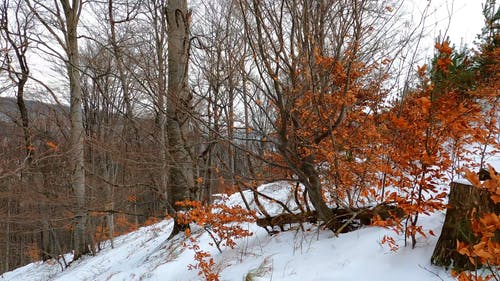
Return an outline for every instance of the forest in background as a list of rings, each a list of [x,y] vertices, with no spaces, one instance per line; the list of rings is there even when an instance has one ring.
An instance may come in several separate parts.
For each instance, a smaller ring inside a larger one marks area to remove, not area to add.
[[[296,191],[297,202],[308,196],[322,226],[338,233],[346,231],[365,206],[394,206],[399,211],[378,217],[369,223],[391,227],[407,236],[409,245],[415,246],[417,235],[427,235],[418,222],[419,214],[445,209],[447,193],[438,187],[465,174],[478,186],[486,186],[498,201],[498,183],[493,180],[486,184],[475,181],[469,170],[488,169],[487,158],[499,150],[498,104],[499,12],[494,0],[484,2],[485,26],[474,49],[456,49],[444,38],[437,38],[434,58],[427,63],[417,60],[423,27],[404,23],[403,1],[336,0],[226,1],[195,1],[191,10],[185,1],[140,0],[72,1],[3,0],[0,9],[1,45],[0,96],[0,273],[35,260],[56,258],[73,250],[76,256],[100,251],[100,242],[169,216],[177,218],[174,233],[188,229],[185,218],[175,212],[188,209],[209,211],[213,194],[253,190],[256,203],[261,195],[256,188],[263,183],[286,180],[306,187]],[[31,76],[32,60],[34,56],[48,57],[62,78],[59,84]],[[490,215],[481,237],[487,238],[477,259],[494,257],[500,247],[489,234],[498,232],[498,214]],[[308,215],[311,206],[301,204],[303,213]],[[214,219],[196,216],[188,221]],[[228,211],[235,220],[246,220]],[[342,215],[331,210],[343,210]]]

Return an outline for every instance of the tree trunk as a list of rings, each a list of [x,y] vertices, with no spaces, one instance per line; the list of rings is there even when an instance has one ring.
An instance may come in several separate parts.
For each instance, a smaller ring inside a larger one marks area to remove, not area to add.
[[[310,199],[313,205],[317,211],[320,219],[324,221],[326,227],[335,231],[339,226],[336,217],[328,206],[323,198],[321,180],[313,164],[312,157],[309,157],[303,160],[304,162],[301,168],[302,171],[307,178],[306,180],[302,180],[309,194]]]
[[[172,212],[176,210],[175,203],[188,198],[196,198],[194,189],[193,166],[186,140],[191,109],[191,101],[192,97],[188,89],[187,81],[188,67],[189,43],[189,35],[190,13],[188,12],[186,0],[169,0],[166,9],[168,29],[168,80],[167,103],[167,122],[168,146],[172,163],[169,167],[168,202]],[[174,228],[173,235],[184,228],[176,222]]]
[[[328,211],[335,216],[340,224],[345,225],[340,232],[343,233],[352,231],[357,229],[363,225],[370,225],[375,217],[377,216],[384,220],[391,219],[395,217],[402,218],[405,214],[401,208],[394,206],[381,204],[372,208],[368,207],[358,208],[350,208],[344,209],[340,208],[336,209],[331,209]],[[272,230],[275,226],[279,226],[283,231],[283,226],[286,224],[293,224],[307,222],[315,223],[319,220],[318,211],[302,211],[304,212],[294,214],[290,213],[283,213],[273,216],[267,216],[263,218],[258,218],[256,221],[257,225],[265,228],[270,227]]]
[[[461,271],[477,268],[469,260],[467,256],[459,254],[457,250],[457,241],[469,244],[476,244],[479,240],[474,234],[471,228],[471,219],[477,219],[486,213],[500,213],[500,204],[494,204],[490,197],[489,193],[473,186],[460,183],[452,182],[450,187],[449,202],[450,206],[447,211],[441,234],[434,250],[431,260],[432,264],[448,268],[452,264],[454,270]]]
[[[67,63],[67,69],[69,78],[70,90],[70,112],[71,130],[70,135],[71,147],[69,156],[71,160],[73,171],[71,183],[76,199],[76,223],[74,231],[74,260],[87,252],[85,226],[86,222],[85,199],[85,180],[84,157],[84,131],[82,111],[82,92],[79,68],[79,54],[77,38],[77,26],[79,19],[81,1],[73,1],[73,6],[70,6],[68,0],[61,0],[62,5],[66,19],[66,32],[65,37],[66,41]]]
[[[10,264],[9,264],[11,253],[10,237],[11,235],[11,222],[10,224],[11,216],[11,197],[7,197],[7,213],[6,222],[5,243],[5,269],[2,271],[6,271],[5,272],[10,270]],[[10,187],[8,187],[8,192],[10,195]]]

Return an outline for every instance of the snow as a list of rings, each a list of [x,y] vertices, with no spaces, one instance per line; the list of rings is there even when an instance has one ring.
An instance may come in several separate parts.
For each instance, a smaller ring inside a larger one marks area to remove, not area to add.
[[[291,281],[364,280],[412,281],[431,280],[454,280],[449,272],[430,264],[430,258],[440,232],[445,215],[441,212],[437,212],[429,216],[422,216],[420,220],[425,229],[433,231],[437,236],[420,237],[416,248],[404,247],[402,237],[396,236],[389,230],[378,227],[367,227],[335,237],[331,231],[320,230],[314,225],[306,225],[306,231],[293,230],[269,236],[265,230],[252,223],[244,223],[255,235],[237,241],[238,246],[233,249],[224,249],[223,253],[218,253],[217,249],[210,245],[210,237],[200,229],[193,230],[193,235],[198,235],[201,249],[211,253],[214,258],[222,280],[243,280],[247,274],[252,274],[255,280]],[[202,280],[197,274],[197,270],[188,270],[188,265],[193,263],[193,251],[182,247],[185,237],[181,235],[172,241],[166,241],[172,227],[172,220],[166,220],[159,223],[116,238],[112,250],[109,245],[94,257],[87,256],[75,262],[63,272],[56,262],[36,262],[6,273],[0,276],[0,281],[63,280],[108,280],[112,281],[125,280],[162,280],[173,281]],[[258,187],[260,191],[276,199],[284,200],[290,197],[288,191],[290,186],[283,181]],[[385,235],[392,235],[400,245],[399,251],[395,253],[379,243]],[[233,195],[227,198],[227,204],[242,204],[240,195]],[[264,204],[274,213],[281,211],[281,207],[263,199]],[[245,196],[253,206],[252,198],[247,190]],[[289,200],[288,204],[293,210],[294,200]]]
[[[341,235],[336,239],[331,232],[320,232],[319,236],[315,231],[309,232],[285,232],[266,240],[262,254],[253,258],[257,264],[267,258],[272,259],[272,271],[262,280],[309,280],[314,281],[329,280],[440,280],[435,274],[441,275],[444,280],[454,280],[448,273],[431,265],[429,260],[436,242],[436,237],[419,240],[420,246],[413,250],[409,248],[403,248],[397,253],[392,253],[386,248],[381,246],[379,242],[385,234],[392,234],[382,228],[368,227],[354,232]],[[251,261],[247,258],[246,263],[239,264],[224,272],[222,276],[224,280],[241,280],[241,272],[245,272],[249,269],[246,264]],[[440,223],[434,223],[433,229],[439,232],[440,224],[444,219],[443,214],[436,214],[436,216],[424,219],[431,224],[435,219]]]
[[[269,199],[259,196],[259,200],[264,205],[266,210],[271,217],[285,212],[284,207],[277,203],[277,201],[284,203],[288,209],[294,213],[300,213],[300,210],[295,201],[293,191],[295,187],[290,182],[284,181],[279,181],[261,185],[256,189],[259,193],[269,197]],[[247,202],[252,210],[257,210],[257,217],[264,217],[264,215],[260,212],[254,199],[253,192],[250,190],[246,190],[242,192]],[[230,206],[239,205],[237,206],[245,207],[242,199],[240,193],[236,193],[227,198],[226,204]],[[298,188],[299,192],[299,196],[302,195],[303,185],[300,184]],[[309,200],[308,203],[309,207],[314,210],[312,204]],[[304,204],[304,200],[300,200],[301,204]],[[226,198],[222,198],[223,201]]]
[[[496,172],[500,172],[500,151],[494,149],[490,146],[489,146],[486,151],[487,156],[485,158],[485,168],[488,169],[488,165],[492,167]],[[480,163],[480,158],[477,154],[473,153],[475,149],[476,151],[480,149],[477,145],[466,148],[474,155],[473,159],[473,163]],[[461,184],[472,185],[469,180],[468,180],[464,178],[460,177],[456,179],[453,181]],[[472,171],[476,171],[479,169],[472,167],[468,166],[464,167],[469,169]]]
[[[200,249],[209,252],[214,259],[221,280],[330,281],[382,280],[387,281],[455,280],[447,270],[430,265],[430,258],[440,233],[445,216],[445,212],[435,212],[428,216],[421,215],[419,221],[427,234],[430,229],[437,236],[419,237],[416,248],[405,247],[403,237],[397,236],[392,231],[378,227],[364,227],[358,230],[335,237],[331,231],[318,229],[316,225],[305,225],[305,232],[296,227],[272,236],[254,223],[245,223],[244,226],[253,232],[253,236],[238,240],[236,249],[225,248],[221,254],[212,246],[210,237],[203,229],[194,227],[192,234],[198,238]],[[188,239],[182,234],[172,240],[167,241],[173,225],[173,220],[166,220],[157,224],[141,228],[134,232],[115,238],[113,250],[109,244],[95,256],[85,256],[63,271],[57,262],[51,260],[44,262],[36,262],[0,275],[0,281],[35,281],[55,280],[60,281],[107,280],[111,281],[128,280],[155,280],[178,281],[203,280],[196,270],[189,270],[188,266],[193,263],[194,251],[181,246]],[[259,186],[258,191],[270,198],[258,197],[270,215],[276,215],[283,212],[283,207],[275,201],[283,202],[292,212],[300,212],[291,191],[295,184],[290,182],[280,181]],[[230,196],[219,194],[215,196],[228,205],[245,206],[239,192]],[[394,237],[400,247],[397,252],[393,252],[386,246],[381,245],[381,241],[385,235]],[[242,192],[250,207],[257,211],[257,216],[261,216],[251,190]],[[500,153],[494,153],[487,162],[500,172]],[[467,179],[456,179],[457,182],[468,183]],[[70,260],[72,256],[68,254],[65,260]],[[247,275],[253,278],[245,279]]]

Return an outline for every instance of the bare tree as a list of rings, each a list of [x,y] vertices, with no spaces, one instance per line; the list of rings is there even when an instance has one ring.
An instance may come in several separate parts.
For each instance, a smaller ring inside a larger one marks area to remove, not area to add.
[[[33,26],[33,15],[23,9],[23,5],[19,1],[15,1],[12,4],[6,0],[0,10],[1,14],[0,23],[0,29],[2,37],[7,41],[7,43],[14,52],[17,62],[13,62],[11,57],[7,52],[5,56],[4,66],[9,74],[9,78],[16,86],[16,92],[17,104],[21,119],[21,125],[23,129],[25,144],[26,155],[28,162],[31,162],[33,150],[32,141],[32,135],[30,128],[28,112],[25,103],[25,86],[29,78],[30,72],[26,55],[28,48],[30,42],[28,32]],[[14,27],[15,30],[11,30],[9,26],[9,10],[13,8],[16,25]],[[19,70],[14,69],[14,65],[18,65]]]
[[[193,90],[196,95],[195,99],[201,102],[194,102],[200,106],[196,109],[200,115],[197,121],[205,137],[201,155],[205,163],[200,164],[204,173],[204,187],[202,191],[204,200],[209,202],[212,186],[217,180],[215,171],[219,170],[221,175],[233,186],[235,183],[233,175],[244,166],[237,158],[238,152],[235,145],[236,134],[242,137],[241,131],[244,122],[240,115],[237,106],[243,92],[243,82],[245,78],[240,72],[240,68],[248,59],[248,53],[245,49],[245,42],[237,15],[237,6],[235,2],[228,1],[215,3],[206,0],[202,7],[203,14],[197,15],[193,26],[194,42],[191,60],[194,76],[198,78],[194,80]],[[216,192],[225,192],[221,188],[217,186]]]
[[[187,10],[187,0],[172,0],[167,3],[165,10],[168,29],[168,79],[167,102],[167,127],[169,151],[172,163],[169,169],[168,195],[169,209],[175,208],[175,203],[188,198],[194,198],[195,193],[194,186],[193,165],[190,153],[187,139],[190,125],[191,106],[192,95],[189,90],[188,85],[188,66],[190,43],[189,33],[191,17],[191,12]],[[176,223],[172,235],[174,235],[185,227]]]
[[[60,46],[63,49],[66,56],[65,61],[66,68],[69,80],[70,102],[70,119],[71,123],[70,136],[70,145],[69,156],[71,160],[72,168],[71,183],[76,199],[77,204],[75,217],[76,221],[74,233],[74,258],[76,259],[88,251],[85,227],[87,215],[85,208],[85,174],[84,143],[85,135],[83,123],[82,108],[82,90],[80,78],[80,62],[78,44],[78,33],[77,29],[82,9],[83,0],[65,0],[55,1],[53,6],[49,6],[46,1],[32,1],[28,0],[27,3],[31,10],[47,31]],[[45,16],[48,12],[48,18]]]

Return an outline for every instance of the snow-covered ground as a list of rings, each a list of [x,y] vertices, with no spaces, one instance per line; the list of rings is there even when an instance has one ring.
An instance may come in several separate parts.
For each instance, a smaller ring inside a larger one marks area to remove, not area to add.
[[[293,230],[269,236],[265,230],[252,223],[245,224],[255,235],[239,240],[236,249],[225,249],[221,255],[214,246],[210,246],[210,237],[200,229],[194,231],[193,235],[199,235],[200,248],[210,252],[214,258],[222,280],[243,280],[250,273],[255,278],[247,280],[261,281],[266,280],[281,281],[374,280],[394,281],[453,280],[449,271],[430,265],[430,258],[440,232],[445,215],[441,212],[421,217],[421,222],[426,230],[431,230],[438,236],[420,237],[416,249],[404,247],[401,237],[397,241],[401,246],[399,251],[395,253],[379,243],[385,235],[395,235],[391,231],[377,227],[365,227],[353,232],[335,237],[331,231],[319,230],[313,225],[306,226],[306,231]],[[171,219],[159,223],[116,238],[114,243],[115,249],[107,247],[93,257],[87,256],[77,261],[61,273],[59,264],[52,262],[36,262],[1,275],[0,280],[24,281],[39,280],[65,280],[69,281],[84,280],[158,280],[173,281],[202,280],[197,274],[197,270],[188,270],[188,265],[194,263],[192,250],[182,248],[183,236],[171,241],[166,241],[172,226]],[[284,183],[275,183],[259,187],[262,192],[284,199]],[[240,203],[239,195],[232,195],[227,202],[233,204]],[[273,213],[279,212],[281,208],[269,206]]]
[[[221,280],[286,281],[349,281],[378,280],[390,281],[455,280],[449,271],[430,265],[430,258],[440,233],[445,216],[444,212],[437,212],[427,216],[421,216],[419,220],[425,231],[431,230],[437,236],[419,237],[415,250],[404,246],[404,240],[389,230],[378,227],[364,227],[358,230],[335,237],[331,231],[320,230],[314,225],[307,225],[304,231],[292,230],[271,236],[262,228],[253,223],[244,223],[246,227],[254,233],[251,237],[238,240],[236,249],[226,249],[221,253],[210,243],[211,239],[202,229],[194,230],[192,234],[197,236],[201,250],[208,251],[214,258]],[[186,240],[183,235],[167,242],[173,223],[171,219],[141,229],[134,232],[115,238],[113,250],[109,245],[95,256],[86,256],[75,262],[68,268],[63,271],[55,261],[36,262],[0,275],[0,281],[28,281],[65,280],[69,281],[92,280],[113,281],[124,280],[179,281],[202,280],[196,270],[188,270],[189,264],[194,264],[194,251],[181,247]],[[260,186],[258,191],[272,198],[284,202],[293,213],[299,211],[291,192],[291,184],[284,182],[277,182]],[[260,199],[269,214],[274,215],[283,212],[283,208],[272,200]],[[387,246],[381,246],[381,240],[386,235],[394,237],[401,248],[396,252],[391,252]],[[234,194],[230,197],[219,195],[226,204],[244,206],[240,194]],[[487,160],[496,170],[500,172],[500,154],[496,153]],[[251,208],[258,209],[251,192],[246,190],[243,194]],[[250,274],[253,278],[245,279]]]

